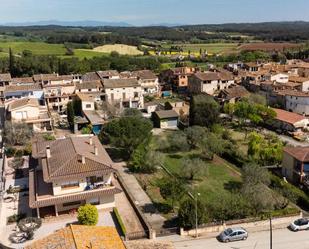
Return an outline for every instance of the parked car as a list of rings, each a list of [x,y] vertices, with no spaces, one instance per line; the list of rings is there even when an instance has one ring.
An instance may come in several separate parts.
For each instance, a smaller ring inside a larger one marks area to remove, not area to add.
[[[229,242],[233,241],[246,240],[248,237],[248,233],[245,229],[241,228],[229,228],[225,230],[219,235],[219,240],[223,242]]]
[[[299,219],[298,219],[291,223],[290,226],[289,226],[292,231],[309,230],[309,219],[303,218]]]

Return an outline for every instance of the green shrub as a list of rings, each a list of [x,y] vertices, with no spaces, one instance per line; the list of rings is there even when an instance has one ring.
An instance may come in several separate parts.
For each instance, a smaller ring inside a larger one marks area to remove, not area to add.
[[[113,208],[113,211],[115,215],[121,230],[122,234],[125,235],[126,233],[126,229],[121,217],[119,213],[117,208]]]
[[[22,214],[15,214],[8,217],[7,218],[7,223],[10,224],[16,222],[18,222],[22,219],[26,217],[26,214],[24,213],[20,213]]]
[[[51,134],[47,134],[49,133],[43,135],[44,140],[48,141],[52,141],[56,140],[55,136]]]
[[[300,207],[305,210],[309,210],[309,196],[303,191],[297,187],[291,184],[284,181],[280,178],[278,176],[272,175],[271,176],[271,187],[277,190],[282,191],[284,196],[292,202],[294,202]]]
[[[98,222],[98,211],[96,207],[90,204],[87,204],[78,208],[78,215],[77,217],[80,224],[85,225],[95,226]]]
[[[16,151],[16,149],[12,147],[7,147],[5,150],[6,156],[9,157],[13,157],[15,155]]]

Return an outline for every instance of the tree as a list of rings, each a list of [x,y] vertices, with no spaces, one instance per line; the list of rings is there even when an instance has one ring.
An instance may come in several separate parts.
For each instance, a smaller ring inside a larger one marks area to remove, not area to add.
[[[182,152],[190,150],[189,149],[189,145],[187,141],[187,138],[184,132],[180,131],[176,131],[169,133],[167,136],[167,143],[168,147],[167,149],[171,152],[178,152],[182,151]]]
[[[204,127],[198,126],[194,126],[187,128],[185,131],[187,142],[190,146],[192,150],[193,149],[197,148],[200,141],[205,136],[206,136],[207,131]]]
[[[180,174],[185,178],[191,181],[197,178],[197,176],[199,176],[206,173],[207,169],[205,162],[198,158],[195,158],[191,159],[185,159],[182,164],[180,170]]]
[[[282,162],[283,148],[284,146],[282,142],[277,136],[273,135],[269,135],[269,136],[265,138],[261,135],[255,132],[251,132],[249,136],[248,150],[248,154],[250,157],[258,162],[263,165],[278,164]]]
[[[206,159],[213,160],[213,158],[215,154],[220,155],[224,153],[226,149],[229,145],[229,142],[226,140],[222,139],[222,137],[214,133],[207,132],[207,136],[202,139],[201,139],[199,147],[201,148],[202,152],[202,157]]]
[[[11,146],[20,145],[25,145],[28,143],[32,136],[32,132],[28,125],[24,123],[13,123],[9,121],[5,121],[4,130],[4,142]]]
[[[160,179],[158,185],[160,189],[160,193],[163,198],[171,201],[171,205],[173,208],[174,211],[175,209],[175,204],[177,200],[179,202],[185,194],[186,192],[186,187],[185,183],[181,180],[177,178],[173,177],[172,179],[169,177],[165,177]]]
[[[69,103],[68,101],[67,108],[67,117],[70,129],[73,130],[74,128],[74,122],[75,116],[74,109],[72,101],[70,101]]]
[[[15,58],[13,52],[11,48],[9,48],[9,70],[12,76],[16,76],[15,60]]]
[[[96,207],[90,204],[87,204],[78,208],[78,213],[77,218],[80,224],[85,225],[93,226],[97,224],[98,222],[98,211]]]
[[[209,127],[215,123],[217,123],[219,117],[220,111],[220,107],[213,97],[206,95],[197,95],[191,97],[190,110],[190,125],[193,126],[193,125],[204,126]]]
[[[196,201],[190,198],[186,198],[185,200],[181,202],[180,207],[178,212],[179,224],[182,227],[187,228],[191,228],[195,227],[196,217]],[[198,225],[207,223],[209,220],[208,213],[206,209],[206,207],[199,199],[197,202],[197,221]]]
[[[130,116],[128,117],[122,117],[118,119],[113,120],[105,125],[102,130],[99,137],[102,142],[109,143],[119,148],[125,149],[130,156],[134,150],[141,144],[151,138],[152,123],[147,119],[135,116]]]
[[[132,116],[142,117],[142,114],[140,110],[133,108],[127,108],[126,110],[125,108],[122,114],[123,117]]]
[[[254,163],[252,163],[243,167],[243,172],[242,176],[243,180],[242,192],[245,197],[248,201],[254,211],[254,215],[258,215],[262,212],[268,211],[273,209],[275,202],[271,190],[266,186],[269,186],[271,181],[270,180],[270,176],[267,170]]]

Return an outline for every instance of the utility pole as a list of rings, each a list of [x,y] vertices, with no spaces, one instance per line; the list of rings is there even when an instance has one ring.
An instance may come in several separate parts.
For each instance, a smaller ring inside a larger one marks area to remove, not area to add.
[[[272,219],[271,215],[269,219],[270,223],[270,249],[274,248],[272,246],[273,241],[272,236]]]
[[[195,231],[196,229],[195,234],[196,232],[195,236],[197,239],[198,235],[198,196],[200,196],[200,193],[197,193],[195,197],[195,223],[196,221],[195,228],[196,228]]]

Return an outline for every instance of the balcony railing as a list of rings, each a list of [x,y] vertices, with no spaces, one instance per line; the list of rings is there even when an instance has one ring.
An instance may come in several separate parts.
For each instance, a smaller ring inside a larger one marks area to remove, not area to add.
[[[104,182],[98,182],[91,184],[87,184],[86,188],[85,186],[85,191],[92,190],[101,189],[105,188],[112,187],[114,186],[112,182],[106,182],[102,181]]]

